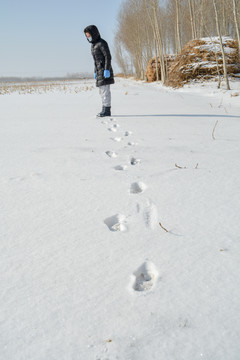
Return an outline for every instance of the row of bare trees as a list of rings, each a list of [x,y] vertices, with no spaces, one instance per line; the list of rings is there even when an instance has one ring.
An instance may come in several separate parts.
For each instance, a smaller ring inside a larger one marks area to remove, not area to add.
[[[155,56],[160,59],[161,67],[161,73],[163,84],[166,79],[166,72],[163,59],[166,54],[179,53],[183,45],[188,41],[192,39],[206,37],[229,35],[236,39],[240,42],[239,28],[240,20],[240,0],[125,0],[120,8],[118,16],[118,24],[115,39],[115,53],[118,64],[121,70],[124,74],[131,73],[135,73],[138,78],[143,79],[146,67],[149,60]]]

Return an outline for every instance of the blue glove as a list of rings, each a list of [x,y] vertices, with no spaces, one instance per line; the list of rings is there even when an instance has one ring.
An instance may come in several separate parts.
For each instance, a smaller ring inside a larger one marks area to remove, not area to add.
[[[110,78],[110,71],[108,70],[104,70],[104,78]]]
[[[96,79],[96,73],[94,73],[94,79]]]

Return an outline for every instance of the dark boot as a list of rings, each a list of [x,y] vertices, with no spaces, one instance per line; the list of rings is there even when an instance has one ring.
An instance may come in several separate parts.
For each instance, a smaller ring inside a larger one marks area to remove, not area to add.
[[[111,116],[111,107],[105,107],[105,112],[104,116]]]
[[[97,115],[100,117],[112,116],[111,115],[111,107],[104,107],[104,112],[103,112]]]
[[[102,111],[96,115],[98,116],[96,117],[102,117],[105,112],[105,106],[102,106]]]

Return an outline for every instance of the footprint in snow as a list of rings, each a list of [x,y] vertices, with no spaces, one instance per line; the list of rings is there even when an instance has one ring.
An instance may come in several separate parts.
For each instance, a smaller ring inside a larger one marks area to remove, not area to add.
[[[132,183],[130,189],[130,193],[133,194],[139,194],[143,192],[144,192],[147,187],[143,182],[134,182],[136,183]]]
[[[157,225],[159,221],[158,220],[158,211],[156,206],[151,200],[147,200],[147,203],[144,210],[143,214],[144,220],[146,227],[153,230]]]
[[[128,142],[128,145],[131,146],[137,146],[137,143],[133,142]]]
[[[125,171],[127,168],[127,166],[125,165],[118,165],[113,168],[116,170],[121,171]]]
[[[132,133],[131,131],[126,131],[125,134],[125,136],[129,136],[133,134]]]
[[[108,226],[109,230],[114,232],[119,231],[123,232],[127,231],[126,219],[124,215],[118,214],[115,215],[105,219],[104,222],[107,226]]]
[[[9,178],[9,181],[23,181],[27,178],[23,177],[13,177]]]
[[[139,159],[137,159],[133,157],[133,158],[130,159],[131,166],[132,165],[136,165],[140,163],[142,161]]]
[[[117,154],[115,152],[111,151],[107,151],[105,152],[106,154],[107,155],[111,158],[116,158],[117,156]]]
[[[41,177],[41,173],[33,172],[29,175],[34,178],[38,178]]]
[[[150,291],[153,287],[155,284],[158,277],[158,272],[155,266],[152,262],[148,261],[146,261],[133,273],[134,279],[132,287],[135,291],[142,292]]]
[[[117,130],[117,128],[113,127],[107,129],[112,132],[116,132]]]
[[[118,142],[122,141],[122,138],[120,137],[114,137],[116,138],[111,138],[113,141]]]

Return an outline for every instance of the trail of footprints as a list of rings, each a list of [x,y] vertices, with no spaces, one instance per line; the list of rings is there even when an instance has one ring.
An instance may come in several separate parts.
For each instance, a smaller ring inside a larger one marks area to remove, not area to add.
[[[147,260],[138,268],[132,274],[130,285],[131,289],[135,292],[146,292],[151,290],[154,286],[158,277],[158,272],[155,266],[151,261]],[[143,199],[142,203],[137,203],[137,212],[142,214],[143,220],[146,228],[153,230],[158,222],[158,213],[156,205],[148,199]],[[116,214],[105,219],[104,223],[111,232],[128,232],[128,225],[126,216],[122,214]],[[139,196],[146,191],[147,185],[141,181],[137,182],[133,182],[129,188],[129,194],[135,195]],[[129,157],[129,163],[117,165],[114,168],[115,171],[126,171],[128,166],[137,166],[141,163],[141,159],[133,157]],[[111,117],[106,120],[102,120],[102,124],[108,125],[107,130],[110,132],[116,132],[120,130],[120,126],[116,123],[116,119]],[[133,134],[131,131],[125,131],[124,135],[111,138],[114,142],[122,142]],[[118,154],[114,151],[108,150],[104,153],[110,158],[117,158]],[[134,147],[138,145],[135,141],[127,141],[127,146]]]

